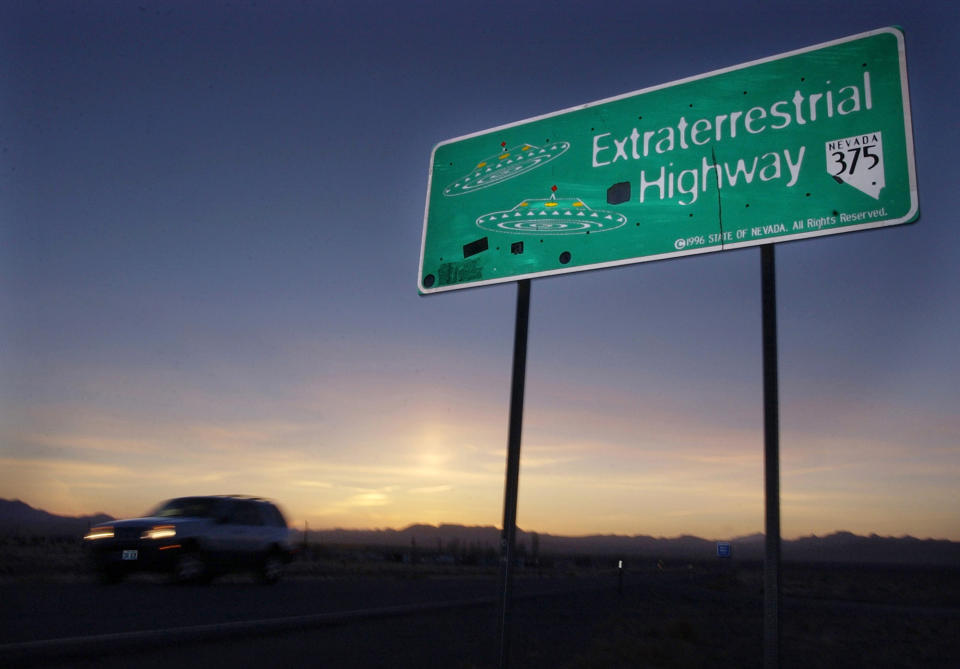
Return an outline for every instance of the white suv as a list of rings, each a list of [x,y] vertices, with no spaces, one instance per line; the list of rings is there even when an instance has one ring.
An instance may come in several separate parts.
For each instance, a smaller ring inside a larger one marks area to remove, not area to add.
[[[163,503],[142,518],[112,521],[90,529],[83,539],[95,569],[103,582],[116,582],[129,573],[140,571],[168,571],[177,582],[203,582],[223,573],[242,570],[253,570],[263,583],[276,583],[293,554],[292,532],[276,505],[264,499],[235,495],[176,498]]]

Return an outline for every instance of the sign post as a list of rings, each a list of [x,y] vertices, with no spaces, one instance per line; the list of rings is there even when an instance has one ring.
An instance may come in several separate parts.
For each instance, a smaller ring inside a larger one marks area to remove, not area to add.
[[[764,410],[764,465],[765,521],[764,600],[764,669],[775,669],[779,667],[780,647],[780,606],[781,602],[780,585],[781,545],[779,477],[779,415],[777,327],[776,306],[775,251],[773,245],[761,246],[762,357]]]
[[[515,558],[516,532],[516,520],[525,378],[528,334],[530,293],[530,280],[522,280],[517,283],[517,298],[509,424],[503,526],[501,540],[500,641],[499,668],[504,669],[509,666],[509,660],[512,596],[512,579]]]
[[[780,666],[780,582],[779,427],[775,268],[774,243],[913,222],[919,214],[903,33],[899,28],[883,28],[441,142],[432,153],[418,275],[418,291],[425,294],[513,281],[519,282],[501,558],[500,667],[507,667],[530,284],[532,278],[761,245],[763,333],[765,541],[764,666],[770,669]]]

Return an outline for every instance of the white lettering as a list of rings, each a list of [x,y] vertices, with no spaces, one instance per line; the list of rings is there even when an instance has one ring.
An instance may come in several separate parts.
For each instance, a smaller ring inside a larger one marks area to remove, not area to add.
[[[645,170],[641,170],[640,201],[641,203],[645,201],[645,197],[646,189],[651,186],[656,186],[660,192],[660,200],[664,199],[665,192],[665,167],[661,167],[659,179],[648,182],[646,179],[646,174]]]
[[[766,110],[761,107],[754,107],[747,112],[744,123],[747,132],[753,134],[757,134],[761,132],[766,128],[766,124],[761,125],[759,128],[753,129],[754,116],[759,119],[766,118],[767,114]]]
[[[732,186],[736,186],[738,180],[741,174],[743,175],[746,183],[752,183],[757,166],[758,158],[754,157],[750,171],[747,171],[746,164],[743,159],[739,159],[733,172],[730,171],[729,163],[724,163],[724,167],[726,174],[728,183]]]
[[[708,133],[712,128],[710,121],[707,119],[700,119],[693,123],[691,130],[691,141],[696,145],[701,146],[709,142],[710,140],[709,136],[705,137],[702,142],[697,140],[701,132]]]
[[[814,93],[809,96],[809,118],[812,123],[817,120],[816,111],[816,105],[817,101],[821,99],[823,95],[819,93]]]
[[[632,155],[633,159],[638,159],[642,156],[638,155],[637,142],[640,136],[639,132],[637,128],[633,128],[630,136],[631,142]]]
[[[721,167],[715,164],[713,165],[708,164],[706,156],[702,158],[701,173],[702,190],[705,192],[708,185],[708,179],[707,175],[708,171],[715,171],[715,182],[718,188],[722,188]]]
[[[801,146],[798,154],[796,163],[792,162],[789,150],[785,149],[784,154],[791,176],[791,180],[787,183],[787,187],[791,187],[796,184],[805,153],[805,146]]]
[[[735,111],[730,114],[730,118],[731,132],[730,137],[735,139],[736,135],[736,123],[739,118],[743,116],[743,112]]]
[[[610,148],[609,146],[600,146],[599,143],[600,138],[609,136],[611,133],[604,133],[599,135],[595,135],[593,139],[593,162],[592,160],[593,168],[610,164],[610,161],[600,162],[598,160],[598,155],[601,150],[606,150]]]
[[[804,98],[803,97],[799,90],[796,90],[794,97],[791,99],[794,105],[796,122],[800,125],[803,125],[807,122],[803,119],[802,112],[802,108],[801,106]]]
[[[761,160],[771,159],[771,163],[761,168],[760,173],[760,179],[763,181],[768,181],[780,178],[781,174],[780,159],[779,153],[767,153],[762,156]]]
[[[687,149],[688,147],[686,140],[686,129],[688,126],[686,119],[683,117],[681,117],[677,125],[680,135],[680,149]]]
[[[855,86],[848,86],[841,88],[838,92],[839,94],[843,94],[849,90],[849,98],[840,101],[837,106],[838,113],[842,115],[847,115],[856,111],[860,111],[861,107],[860,100],[860,90]],[[850,103],[845,109],[844,105],[848,103]]]
[[[656,149],[659,154],[674,150],[674,129],[670,126],[660,129],[659,133],[665,135],[656,143]]]
[[[677,179],[677,189],[681,194],[690,197],[688,201],[684,202],[682,197],[677,201],[682,205],[689,205],[695,203],[698,197],[698,171],[694,169],[688,169],[680,172]],[[688,181],[692,181],[688,187],[684,185],[685,177],[689,177]]]
[[[773,129],[781,129],[787,127],[793,118],[789,114],[777,108],[788,104],[788,101],[779,101],[771,106],[771,115],[783,119],[783,123],[779,125],[773,124],[769,127]]]
[[[629,138],[626,137],[622,140],[614,139],[615,151],[615,155],[612,162],[615,162],[620,159],[629,160],[625,148],[625,146]]]

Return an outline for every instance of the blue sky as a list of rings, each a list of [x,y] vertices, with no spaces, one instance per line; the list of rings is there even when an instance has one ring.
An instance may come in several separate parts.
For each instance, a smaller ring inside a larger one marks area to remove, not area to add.
[[[921,213],[916,224],[778,245],[783,534],[788,537],[839,530],[960,539],[960,367],[956,344],[960,314],[955,207],[958,85],[954,60],[960,16],[951,2],[798,3],[610,2],[373,3],[7,2],[0,11],[0,495],[61,513],[138,514],[160,499],[182,494],[242,492],[277,498],[294,522],[319,527],[400,527],[415,522],[499,525],[501,519],[515,289],[507,284],[420,298],[415,284],[431,149],[442,140],[892,24],[905,30]],[[555,533],[694,534],[717,539],[763,530],[759,249],[750,249],[534,280],[518,525]]]

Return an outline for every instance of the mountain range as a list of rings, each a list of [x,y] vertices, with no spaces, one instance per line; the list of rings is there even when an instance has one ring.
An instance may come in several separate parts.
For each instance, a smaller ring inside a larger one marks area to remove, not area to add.
[[[55,515],[33,507],[19,500],[0,499],[0,536],[49,536],[54,537],[81,536],[92,526],[112,519],[109,515],[99,513],[94,515],[73,517]]]
[[[860,536],[844,530],[824,536],[811,536],[782,541],[782,558],[789,561],[806,562],[846,562],[862,564],[920,564],[960,566],[960,542],[902,537]],[[642,556],[667,559],[709,560],[718,558],[718,541],[687,535],[669,538],[648,536],[598,535],[570,537],[517,530],[517,550],[528,555],[538,552],[542,555],[603,555],[613,557]],[[449,552],[479,548],[499,550],[500,530],[494,527],[467,527],[459,525],[434,526],[418,524],[403,529],[359,530],[340,529],[307,531],[307,540],[313,544],[383,547],[388,546],[415,548],[422,551]],[[764,535],[760,533],[723,540],[731,545],[732,556],[738,560],[763,561],[765,549]]]
[[[802,562],[845,562],[863,564],[920,564],[960,566],[960,542],[902,537],[862,536],[842,531],[823,536],[810,536],[781,542],[783,560]],[[617,535],[563,536],[517,530],[518,551],[531,555],[602,555],[614,557],[642,556],[667,559],[716,559],[718,542],[688,535],[670,538],[637,535],[633,536]],[[468,550],[499,551],[500,529],[491,526],[481,527],[446,524],[438,526],[415,524],[400,530],[390,529],[363,530],[347,529],[307,530],[305,537],[298,531],[300,541],[306,539],[310,544],[379,548],[391,547],[441,553],[454,553]],[[59,516],[33,507],[19,500],[0,499],[0,536],[81,536],[92,525],[113,520],[104,513],[75,517]],[[726,539],[731,546],[733,558],[740,560],[762,560],[764,555],[764,535],[754,534]]]

